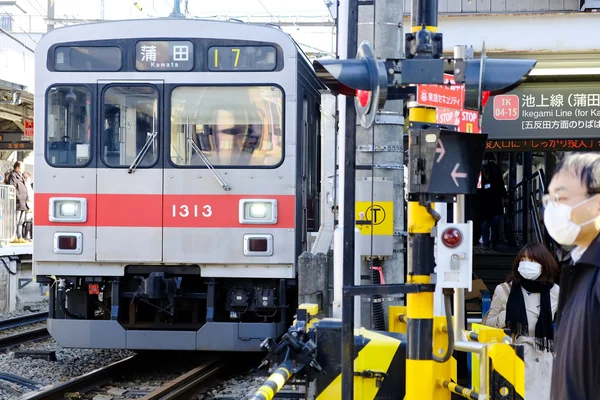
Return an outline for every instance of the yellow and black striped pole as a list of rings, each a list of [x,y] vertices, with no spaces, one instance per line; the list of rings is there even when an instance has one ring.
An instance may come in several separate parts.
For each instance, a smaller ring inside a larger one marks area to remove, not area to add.
[[[433,292],[407,293],[407,349],[406,372],[406,393],[405,400],[433,400],[436,387],[436,378],[434,372],[433,347],[433,329],[434,305]],[[418,199],[410,198],[408,204],[407,216],[408,238],[408,247],[407,284],[430,284],[434,263],[434,238],[430,235],[436,221],[424,206],[420,205]],[[424,26],[431,33],[437,32],[437,20],[438,4],[437,0],[413,0],[411,13],[412,33],[416,34]],[[409,123],[436,123],[436,108],[424,107],[412,104],[409,109]],[[409,166],[413,165],[414,160],[409,160]]]
[[[407,293],[407,329],[406,394],[405,400],[433,400],[436,383],[434,373],[433,348],[433,331],[434,303],[433,292]],[[407,219],[409,246],[407,284],[430,284],[434,262],[432,230],[436,222],[432,215],[417,201],[409,201]],[[436,112],[435,108],[413,107],[409,109],[409,118],[411,122],[435,122]]]
[[[457,394],[467,399],[474,400],[478,400],[480,395],[471,389],[466,388],[455,383],[447,380],[441,380],[440,385],[452,392]]]
[[[291,374],[288,363],[284,363],[275,370],[269,377],[262,386],[258,388],[251,399],[252,400],[270,400],[274,398],[274,397],[285,384],[292,374]]]

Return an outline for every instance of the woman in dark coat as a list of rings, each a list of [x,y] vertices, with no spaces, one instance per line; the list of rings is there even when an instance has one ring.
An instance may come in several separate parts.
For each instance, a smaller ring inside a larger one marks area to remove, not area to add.
[[[15,186],[16,198],[16,218],[17,226],[15,243],[22,243],[26,242],[22,236],[22,227],[26,216],[26,212],[28,209],[27,203],[28,199],[28,193],[23,175],[24,169],[24,165],[22,161],[17,161],[14,165],[14,169],[10,174],[8,184]]]

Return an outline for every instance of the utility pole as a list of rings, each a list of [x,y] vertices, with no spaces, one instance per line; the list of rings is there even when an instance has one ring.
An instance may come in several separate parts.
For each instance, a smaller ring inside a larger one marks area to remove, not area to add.
[[[403,112],[404,100],[389,100],[378,114],[371,128],[357,127],[357,148],[356,163],[365,168],[357,170],[357,207],[356,214],[360,218],[361,212],[374,224],[360,235],[361,256],[367,260],[362,262],[361,275],[371,277],[368,284],[380,283],[379,277],[381,272],[386,283],[404,283],[404,238],[401,233],[404,225],[404,208],[403,129],[404,123]],[[403,57],[403,31],[402,26],[404,10],[403,0],[376,0],[373,5],[359,6],[358,43],[366,40],[372,43],[375,57],[381,59],[397,59]],[[375,295],[366,303],[368,307],[362,307],[361,319],[363,326],[368,327],[369,319],[371,329],[385,330],[388,306],[393,305],[400,305],[400,301],[382,299],[380,295]]]
[[[181,13],[180,8],[180,0],[174,0],[174,4],[173,11],[169,16],[171,18],[185,18],[185,16]]]
[[[344,212],[341,216],[343,229],[343,287],[354,286],[355,280],[355,254],[355,203],[356,194],[355,192],[356,172],[356,111],[353,98],[346,97],[344,142],[345,146],[343,167],[344,171],[344,187],[343,191],[344,207]],[[357,52],[358,26],[358,0],[347,0],[347,33],[346,53],[349,58]],[[347,294],[344,290],[342,300],[342,337],[353,337],[355,318],[354,296]],[[354,371],[354,344],[352,339],[342,342],[342,352],[341,356],[342,364]],[[342,373],[342,386],[347,388],[348,399],[354,399],[354,375]]]
[[[48,19],[47,26],[47,32],[48,32],[54,29],[54,20],[55,16],[54,9],[54,0],[48,0],[47,5],[47,21]]]
[[[105,0],[100,0],[100,19],[103,20],[105,19]]]

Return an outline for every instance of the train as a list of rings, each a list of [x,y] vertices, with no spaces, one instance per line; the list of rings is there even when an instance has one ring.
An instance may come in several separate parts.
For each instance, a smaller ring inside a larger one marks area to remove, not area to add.
[[[309,238],[320,228],[321,161],[334,154],[321,154],[321,93],[325,89],[299,45],[279,27],[230,21],[170,18],[95,22],[58,28],[46,33],[37,44],[35,56],[35,125],[44,131],[34,137],[35,217],[33,252],[33,273],[37,282],[49,285],[49,317],[47,323],[50,334],[62,347],[146,350],[178,350],[258,352],[264,339],[286,333],[297,306],[298,256],[309,248]]]

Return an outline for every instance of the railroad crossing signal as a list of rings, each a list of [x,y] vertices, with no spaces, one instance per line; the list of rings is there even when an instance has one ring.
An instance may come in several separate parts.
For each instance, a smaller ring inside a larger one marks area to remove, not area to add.
[[[416,92],[415,84],[444,84],[444,60],[432,58],[428,59],[388,59],[384,61],[375,59],[372,47],[366,40],[360,45],[355,59],[314,60],[313,65],[318,77],[333,93],[354,97],[356,110],[362,126],[366,128],[370,127],[374,121],[376,113],[384,107],[386,100],[397,99],[408,100],[408,95]],[[484,105],[490,95],[504,94],[521,84],[536,64],[537,60],[491,59],[486,56],[484,43],[480,59],[455,60],[454,77],[456,84],[465,84],[465,96],[463,108],[481,113]]]
[[[480,59],[476,60],[464,60],[456,62],[455,77],[457,82],[464,82],[465,86],[465,91],[464,108],[482,113],[483,103],[491,95],[497,95],[506,93],[520,85],[525,79],[537,63],[537,60],[495,59],[488,58],[485,53],[485,43],[483,43]]]
[[[313,64],[318,77],[334,93],[355,98],[355,107],[362,126],[366,128],[370,127],[374,121],[377,111],[382,109],[387,99],[388,80],[384,61],[376,60],[371,46],[368,41],[363,41],[359,47],[355,59],[341,60],[337,59],[331,60],[315,60]]]
[[[442,129],[435,124],[437,113],[409,104],[411,126],[409,130],[409,200],[407,210],[410,260],[407,267],[411,280],[405,284],[354,285],[354,239],[348,229],[344,231],[344,240],[347,244],[344,249],[342,314],[341,379],[343,395],[353,397],[355,372],[353,358],[355,352],[353,336],[354,296],[381,294],[405,294],[407,305],[405,316],[407,326],[406,399],[433,398],[440,385],[433,362],[447,365],[452,353],[450,343],[454,341],[454,335],[448,326],[448,350],[443,357],[430,352],[433,345],[433,293],[436,287],[431,282],[434,255],[431,232],[437,221],[431,210],[431,201],[445,201],[457,194],[471,194],[475,192],[487,138],[485,134],[471,135]],[[519,85],[537,63],[533,60],[488,60],[483,49],[480,60],[441,59],[442,37],[437,31],[437,2],[430,0],[414,0],[412,12],[413,30],[421,25],[422,29],[412,33],[406,39],[407,58],[376,60],[368,42],[361,43],[356,59],[342,60],[314,60],[313,64],[318,77],[333,93],[354,97],[355,107],[363,127],[371,126],[378,110],[382,109],[386,100],[398,99],[409,100],[415,93],[417,84],[435,85],[444,84],[444,73],[451,68],[456,84],[465,85],[465,100],[463,108],[482,112],[482,96],[502,94]],[[344,196],[346,204],[351,204],[344,217],[346,227],[351,226],[355,211],[355,172],[354,157],[356,133],[353,123],[346,131],[346,152],[352,154],[345,162]],[[442,386],[458,394],[458,387],[448,380]],[[350,19],[349,29],[354,29],[356,21]],[[486,390],[482,397],[489,396],[490,391]]]

